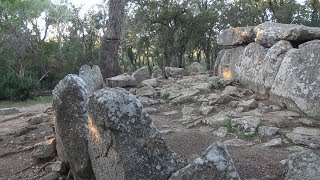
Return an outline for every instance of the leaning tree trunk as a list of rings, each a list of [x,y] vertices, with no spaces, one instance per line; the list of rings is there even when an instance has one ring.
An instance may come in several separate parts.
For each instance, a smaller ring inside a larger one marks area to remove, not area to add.
[[[100,62],[101,66],[102,74],[104,78],[112,77],[118,75],[122,73],[122,70],[119,63],[119,56],[118,51],[122,34],[124,14],[125,0],[109,0],[109,25],[106,34],[106,36],[102,37],[101,41],[100,52]]]

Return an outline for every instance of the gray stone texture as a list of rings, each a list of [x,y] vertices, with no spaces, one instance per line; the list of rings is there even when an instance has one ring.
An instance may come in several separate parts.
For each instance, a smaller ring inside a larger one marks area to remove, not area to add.
[[[229,154],[225,145],[219,142],[217,142],[208,147],[206,151],[200,157],[196,159],[190,164],[174,173],[169,180],[193,180],[197,179],[202,180],[206,179],[225,180],[231,180],[240,179],[240,178],[231,158]]]
[[[310,150],[299,152],[290,155],[289,158],[288,164],[289,168],[289,170],[285,178],[285,180],[296,180],[300,179],[307,180],[319,180],[320,174],[320,157],[315,154]]]
[[[147,66],[143,66],[145,67],[142,67],[135,71],[132,75],[135,79],[137,84],[141,83],[141,82],[150,78],[150,74]]]
[[[122,74],[114,77],[108,78],[106,80],[107,86],[110,87],[132,87],[137,85],[136,79],[133,77],[125,73],[126,74]]]
[[[235,27],[237,28],[233,28],[227,29],[223,31],[219,34],[217,38],[217,42],[219,45],[228,46],[234,46],[245,45],[250,43],[253,42],[254,38],[253,27]]]
[[[56,134],[57,147],[58,155],[65,161],[69,163],[73,175],[76,179],[85,180],[90,180],[93,176],[93,172],[91,166],[90,159],[88,151],[88,133],[87,135],[88,129],[87,125],[88,113],[88,94],[87,85],[85,81],[80,77],[76,75],[68,75],[60,81],[53,91],[53,101],[54,119],[54,123]]]
[[[89,102],[89,117],[88,121],[90,138],[89,139],[89,150],[92,164],[97,180],[112,179],[167,179],[171,174],[185,165],[184,161],[180,159],[178,155],[170,150],[166,145],[164,140],[153,124],[148,114],[146,113],[141,104],[134,95],[123,89],[119,88],[105,88],[94,93]]]

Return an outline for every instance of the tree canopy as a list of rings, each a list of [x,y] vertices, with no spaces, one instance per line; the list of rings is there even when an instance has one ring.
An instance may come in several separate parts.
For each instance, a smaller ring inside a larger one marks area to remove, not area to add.
[[[52,89],[61,78],[70,73],[76,73],[81,65],[86,64],[90,65],[99,64],[99,55],[100,39],[104,34],[111,37],[113,32],[117,35],[119,47],[117,54],[120,61],[121,68],[126,72],[130,73],[142,66],[146,65],[151,69],[153,65],[166,66],[186,67],[194,61],[202,63],[208,70],[212,69],[217,54],[220,48],[216,43],[216,38],[221,30],[232,27],[256,25],[266,21],[302,24],[312,26],[320,26],[320,0],[307,0],[303,2],[292,0],[238,0],[228,1],[222,0],[218,1],[210,0],[127,0],[122,2],[126,5],[122,26],[123,31],[112,31],[113,22],[109,20],[110,2],[106,0],[92,8],[83,15],[80,14],[81,7],[77,7],[67,1],[62,1],[58,4],[47,0],[1,0],[0,5],[0,99],[9,98],[29,98],[34,88]]]

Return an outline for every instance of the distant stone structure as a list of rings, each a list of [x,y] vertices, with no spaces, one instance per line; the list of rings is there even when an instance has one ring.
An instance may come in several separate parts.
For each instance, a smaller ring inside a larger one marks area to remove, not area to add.
[[[306,114],[311,117],[320,118],[320,60],[320,39],[320,28],[291,24],[283,24],[270,22],[266,22],[254,27],[239,27],[225,30],[218,36],[217,40],[218,44],[230,47],[229,49],[224,49],[219,52],[216,62],[214,71],[217,75],[224,76],[224,74],[228,74],[238,79],[242,85],[262,94],[270,95],[270,100],[289,109]]]

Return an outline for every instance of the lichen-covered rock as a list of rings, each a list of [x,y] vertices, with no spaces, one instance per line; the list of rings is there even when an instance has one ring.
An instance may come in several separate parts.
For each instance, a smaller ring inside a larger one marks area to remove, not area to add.
[[[89,150],[92,164],[97,180],[112,179],[167,179],[174,172],[185,165],[185,162],[179,158],[177,154],[173,152],[167,147],[165,142],[161,135],[156,129],[147,113],[144,110],[141,103],[137,100],[135,96],[123,89],[119,88],[105,88],[94,93],[89,102],[89,117],[88,121],[90,138],[89,139]]]
[[[307,180],[318,180],[320,176],[320,157],[315,154],[310,150],[299,152],[290,155],[289,158],[288,162],[289,170],[285,178],[285,180],[296,180],[300,179]]]
[[[90,94],[91,94],[95,91],[102,88],[104,85],[104,83],[100,68],[98,67],[100,66],[94,65],[91,69],[91,67],[87,65],[82,65],[79,71],[79,75],[87,84],[87,89],[89,93]]]
[[[231,180],[240,179],[236,169],[230,156],[226,148],[226,146],[219,142],[217,142],[208,147],[206,151],[200,157],[196,159],[190,164],[174,173],[169,180],[193,180],[197,179],[201,180],[204,179],[227,180]]]
[[[181,77],[187,75],[186,70],[182,68],[170,67],[165,67],[165,71],[167,75],[167,76],[176,78],[177,77]]]
[[[141,85],[144,86],[150,86],[154,87],[158,86],[159,82],[158,84],[157,78],[151,78],[153,79],[148,79],[141,82]]]
[[[300,45],[300,49],[292,49],[287,52],[283,60],[274,82],[272,86],[271,93],[271,100],[281,105],[283,104],[290,109],[300,112],[302,111],[310,116],[316,117],[320,117],[320,90],[319,92],[320,86],[320,60],[320,44],[318,40],[317,41],[313,41]]]
[[[256,42],[266,47],[270,47],[274,45],[276,43],[281,40],[285,40],[293,42],[299,42],[312,40],[320,38],[320,28],[316,27],[308,27],[303,25],[289,24],[285,24],[270,22],[266,22],[264,23],[257,25],[259,26],[254,27],[255,39]]]
[[[108,78],[106,80],[107,86],[112,87],[132,87],[137,85],[136,79],[133,77],[127,74],[122,74],[114,77]]]
[[[239,27],[235,28],[231,28],[223,31],[218,35],[217,39],[217,43],[220,45],[226,46],[245,45],[250,43],[253,42],[254,35],[253,31],[253,27]]]
[[[87,85],[83,79],[76,75],[68,75],[60,81],[53,91],[53,101],[54,119],[54,123],[56,134],[57,148],[58,154],[64,161],[69,162],[72,173],[76,179],[87,180],[91,179],[93,176],[93,172],[91,166],[90,159],[88,151],[88,133],[87,123],[88,115],[88,96]]]
[[[53,139],[38,143],[34,145],[34,157],[40,159],[45,158],[49,158],[54,156],[55,154],[55,142],[56,142],[54,138]]]
[[[214,66],[218,69],[215,69],[216,75],[220,76],[224,78],[231,78],[238,77],[238,75],[235,71],[235,67],[239,66],[239,65],[241,62],[240,56],[243,52],[245,48],[241,46],[239,47],[234,48],[230,49],[225,49],[220,51],[218,56],[220,59],[221,60],[215,62],[220,64]]]
[[[149,79],[150,78],[150,74],[147,66],[143,66],[145,67],[142,67],[135,71],[132,75],[135,79],[137,83],[138,84],[145,80]]]
[[[268,49],[267,49],[260,45],[256,43],[250,43],[250,44],[246,46],[242,54],[238,58],[241,62],[237,64],[235,64],[235,73],[237,74],[241,84],[250,89],[254,90],[255,92],[259,92],[264,91],[264,85],[262,77],[262,69],[264,66],[264,59]]]
[[[289,41],[281,40],[271,47],[267,52],[263,61],[264,61],[264,65],[262,69],[262,73],[261,73],[263,81],[264,86],[268,89],[272,89],[271,88],[274,82],[276,76],[278,72],[283,59],[287,51],[288,51],[293,48],[290,42]]]
[[[205,73],[205,69],[201,66],[201,64],[197,62],[193,62],[189,67],[188,71],[190,75],[191,73],[191,75]]]

